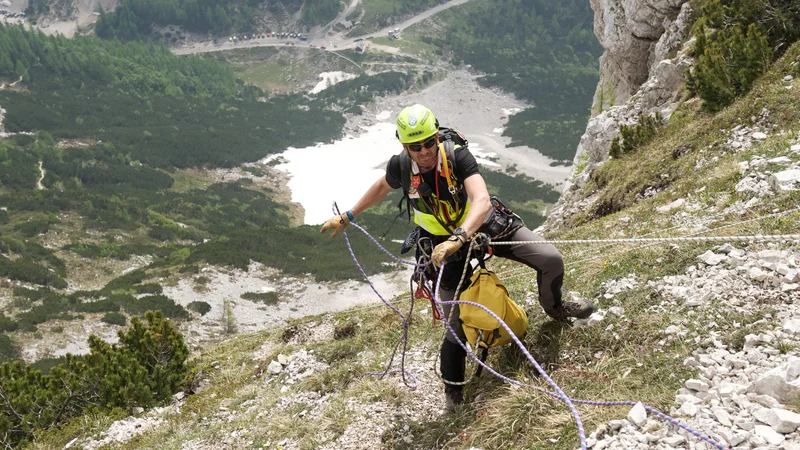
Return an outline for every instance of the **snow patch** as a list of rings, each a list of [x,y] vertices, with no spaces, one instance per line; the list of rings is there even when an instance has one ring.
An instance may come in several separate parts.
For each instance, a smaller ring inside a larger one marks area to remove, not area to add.
[[[312,94],[316,94],[324,90],[329,87],[334,85],[340,82],[352,79],[357,77],[357,75],[340,71],[333,72],[324,72],[319,74],[319,78],[323,79],[309,92]]]
[[[395,126],[391,123],[378,123],[365,129],[358,137],[348,136],[331,144],[319,144],[315,147],[299,148],[290,148],[281,154],[268,156],[261,162],[266,163],[276,160],[283,162],[274,167],[291,175],[288,185],[292,192],[292,201],[301,204],[305,210],[304,223],[309,225],[322,224],[332,215],[331,203],[335,200],[341,208],[349,208],[356,203],[371,185],[380,177],[384,176],[386,163],[389,158],[402,150],[394,136]]]
[[[469,149],[472,154],[480,165],[493,168],[500,168],[501,165],[489,159],[491,158],[497,158],[497,154],[494,152],[488,152],[483,150],[479,144],[473,143],[471,142],[469,145]]]
[[[391,111],[383,111],[376,115],[376,120],[382,121],[385,120],[389,119],[391,116]]]

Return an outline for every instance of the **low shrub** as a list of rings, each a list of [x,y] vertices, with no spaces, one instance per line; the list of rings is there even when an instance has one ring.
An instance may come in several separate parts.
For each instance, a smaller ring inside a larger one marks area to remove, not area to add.
[[[267,305],[274,305],[278,303],[280,299],[277,292],[267,292],[259,293],[251,292],[247,292],[240,295],[241,299],[249,300],[255,302],[259,302],[263,303]]]
[[[610,149],[610,156],[616,159],[625,154],[631,153],[638,148],[647,144],[653,139],[662,124],[663,118],[658,112],[653,116],[642,116],[640,113],[637,125],[631,126],[621,125],[620,130],[620,135],[615,137],[612,141]]]
[[[19,357],[19,349],[10,338],[10,337],[5,334],[0,334],[0,362],[12,361]]]
[[[122,326],[126,325],[127,321],[125,315],[117,312],[109,312],[104,315],[101,320],[102,322],[113,325],[117,325]]]
[[[187,304],[187,309],[199,313],[202,317],[206,314],[211,310],[211,306],[209,303],[202,301],[195,301]]]
[[[147,311],[144,322],[136,318],[131,318],[131,326],[124,332],[119,333],[119,344],[109,344],[93,335],[89,337],[90,354],[80,357],[67,355],[63,361],[51,367],[48,374],[21,361],[5,362],[0,367],[0,392],[5,397],[0,406],[0,444],[5,448],[20,448],[31,442],[38,431],[63,426],[73,418],[84,414],[89,406],[98,410],[118,408],[129,409],[134,406],[149,407],[166,400],[179,388],[187,372],[186,362],[188,351],[182,336],[160,312]],[[0,334],[0,343],[7,336]]]

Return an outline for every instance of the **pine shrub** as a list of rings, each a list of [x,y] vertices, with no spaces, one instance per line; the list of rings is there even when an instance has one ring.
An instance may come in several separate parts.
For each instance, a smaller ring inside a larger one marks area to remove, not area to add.
[[[625,154],[631,153],[640,147],[650,142],[654,137],[663,120],[662,116],[658,113],[653,116],[642,116],[640,113],[637,125],[631,126],[621,125],[620,130],[620,135],[614,138],[612,141],[609,153],[612,158],[617,159],[621,157]]]
[[[687,75],[687,82],[690,92],[704,100],[704,107],[711,111],[720,110],[748,91],[752,86],[756,78],[764,72],[775,58],[779,57],[792,43],[800,39],[800,3],[795,0],[710,0],[704,5],[694,33],[696,39],[694,55],[697,59],[694,69]]]
[[[129,329],[119,333],[119,344],[109,344],[92,335],[89,339],[90,354],[81,357],[67,356],[63,362],[52,367],[48,374],[19,360],[0,365],[0,395],[4,400],[0,405],[0,447],[16,448],[30,442],[37,431],[62,426],[71,419],[89,412],[113,408],[148,407],[168,399],[180,386],[187,372],[185,362],[189,353],[182,336],[159,311],[145,313],[145,322],[133,317]]]
[[[127,322],[125,315],[118,312],[109,312],[102,317],[101,321],[108,324],[124,326]]]
[[[726,28],[718,31],[714,40],[708,40],[705,36],[705,30],[701,27],[696,44],[697,63],[688,76],[688,85],[690,90],[704,100],[704,108],[710,111],[717,111],[732,103],[735,99],[749,91],[756,79],[765,71],[772,60],[773,53],[765,35],[757,24],[750,24],[746,29],[740,26]]]
[[[211,306],[209,303],[202,301],[195,301],[187,304],[187,309],[199,313],[202,317],[211,310]]]

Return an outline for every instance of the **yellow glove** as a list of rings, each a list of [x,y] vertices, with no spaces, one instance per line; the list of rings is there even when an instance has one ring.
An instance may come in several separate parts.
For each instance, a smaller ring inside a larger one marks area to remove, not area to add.
[[[329,219],[321,228],[320,233],[324,233],[327,229],[334,229],[333,233],[331,234],[331,238],[335,237],[346,228],[350,221],[348,214],[346,212],[339,215],[336,215]]]
[[[443,261],[459,250],[463,244],[459,238],[454,236],[448,240],[437,245],[434,249],[431,257],[433,262],[436,267],[441,267]]]

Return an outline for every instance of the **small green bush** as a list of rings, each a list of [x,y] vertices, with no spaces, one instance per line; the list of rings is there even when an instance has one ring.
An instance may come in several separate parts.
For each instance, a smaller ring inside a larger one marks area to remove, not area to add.
[[[32,220],[18,224],[14,226],[14,230],[20,233],[24,236],[29,238],[45,233],[49,230],[50,221],[45,219],[41,219],[37,220]]]
[[[11,339],[5,334],[0,334],[0,362],[12,361],[19,357],[19,351],[17,347]]]
[[[113,325],[117,325],[122,326],[126,325],[127,321],[125,315],[117,312],[109,312],[104,315],[101,320],[102,322]]]
[[[182,273],[191,273],[195,274],[200,273],[200,267],[197,265],[185,265],[180,267],[179,272]]]
[[[134,285],[139,284],[147,278],[147,273],[143,267],[116,278],[108,283],[103,289],[104,292],[111,292],[119,290],[123,290],[132,289]]]
[[[655,117],[649,116],[639,116],[637,125],[632,126],[620,125],[620,135],[613,139],[609,152],[611,157],[616,159],[624,155],[632,152],[651,141],[660,127],[663,119],[659,113],[656,113]]]
[[[269,292],[259,293],[251,292],[247,292],[240,295],[241,299],[249,300],[255,302],[261,302],[267,305],[275,305],[281,300],[276,292]]]
[[[777,57],[781,56],[792,43],[800,39],[800,4],[795,0],[770,0],[764,1],[742,0],[709,0],[702,6],[702,14],[697,22],[694,33],[696,39],[694,54],[697,60],[693,71],[687,74],[687,84],[690,91],[704,100],[704,108],[711,111],[720,110],[748,91],[756,80]]]
[[[187,304],[187,309],[199,313],[202,317],[206,314],[211,310],[211,306],[209,303],[202,301],[195,301]]]
[[[757,24],[747,26],[734,26],[717,31],[715,39],[709,40],[703,27],[699,30],[695,47],[697,62],[693,70],[687,74],[687,84],[691,92],[704,100],[704,108],[710,111],[717,111],[732,103],[736,98],[748,92],[757,78],[767,69],[773,58],[773,53],[765,35]]]
[[[83,302],[74,306],[74,311],[79,312],[95,313],[106,312],[119,312],[121,304],[119,301],[111,299],[100,300],[87,302]]]
[[[30,365],[45,374],[48,374],[52,368],[60,364],[63,364],[66,360],[66,356],[55,358],[42,358]]]
[[[133,287],[135,292],[141,294],[160,294],[164,291],[161,285],[157,283],[149,283]]]
[[[0,313],[0,332],[9,332],[14,331],[18,328],[18,324],[12,319],[6,316],[2,313]]]
[[[144,314],[145,311],[156,310],[163,312],[164,316],[173,319],[187,319],[190,317],[188,311],[180,305],[176,304],[172,299],[162,295],[143,296],[130,302],[123,306],[126,312],[132,315]]]
[[[134,317],[127,331],[119,333],[119,345],[108,344],[92,334],[89,338],[90,354],[80,357],[67,355],[63,362],[51,367],[48,374],[19,360],[0,364],[0,391],[4,396],[4,402],[0,406],[0,438],[4,448],[19,448],[30,442],[38,431],[62,426],[75,417],[85,414],[88,406],[99,410],[118,408],[129,409],[134,406],[149,407],[168,399],[180,386],[187,372],[186,363],[188,351],[182,336],[160,312],[148,311],[145,315],[146,323]],[[0,342],[7,336],[0,334]]]

